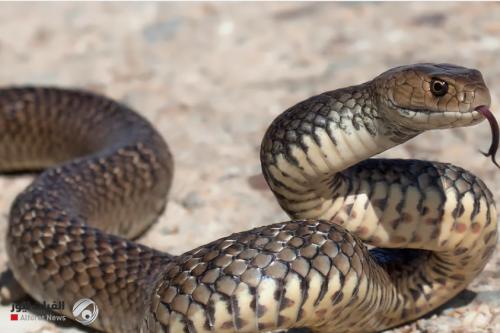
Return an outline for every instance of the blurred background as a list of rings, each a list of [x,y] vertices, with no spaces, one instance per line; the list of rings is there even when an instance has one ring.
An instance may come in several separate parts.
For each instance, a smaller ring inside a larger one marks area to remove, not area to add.
[[[366,81],[394,66],[419,62],[448,62],[481,70],[492,92],[493,110],[498,109],[500,92],[500,3],[351,3],[38,3],[0,3],[0,85],[40,84],[86,88],[105,94],[128,104],[154,123],[167,140],[175,156],[175,179],[166,213],[140,241],[155,248],[177,254],[234,232],[287,219],[261,177],[259,157],[260,140],[271,120],[288,107],[314,94]],[[390,332],[500,332],[500,250],[477,280],[450,305],[429,317]],[[474,127],[426,133],[403,145],[384,153],[385,157],[414,158],[451,162],[470,170],[484,179],[500,203],[500,171],[477,151],[488,149],[491,138],[488,124],[484,122]],[[0,306],[0,329],[5,332],[80,332],[79,328],[58,326],[44,321],[9,321],[10,306]],[[4,239],[9,208],[13,199],[31,180],[30,176],[0,178],[0,239]],[[0,248],[0,270],[6,267],[4,244]]]

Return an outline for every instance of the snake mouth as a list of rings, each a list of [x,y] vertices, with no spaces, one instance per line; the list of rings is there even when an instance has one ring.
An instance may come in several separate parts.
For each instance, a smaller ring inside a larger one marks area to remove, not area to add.
[[[500,131],[498,123],[495,117],[487,105],[480,105],[471,110],[463,112],[451,111],[440,111],[421,109],[409,109],[396,106],[390,99],[389,103],[394,109],[398,117],[392,119],[401,125],[420,130],[469,126],[479,123],[482,119],[486,119],[489,123],[492,135],[492,140],[489,148],[487,152],[480,151],[485,157],[491,157],[491,161],[500,169],[500,165],[496,160],[496,156],[500,143]]]
[[[492,162],[500,169],[500,165],[496,162],[496,153],[498,149],[499,145],[499,126],[497,121],[493,114],[486,105],[482,105],[475,108],[475,111],[479,112],[489,122],[492,134],[492,141],[490,146],[488,152],[480,152],[487,157],[491,157]]]
[[[456,111],[436,110],[432,110],[428,108],[406,108],[399,105],[390,99],[388,99],[388,103],[389,107],[399,113],[400,115],[413,118],[413,117],[435,115],[442,115],[448,117],[470,117],[472,121],[476,121],[482,118],[480,115],[482,113],[478,110],[479,106],[472,110]]]
[[[431,110],[427,108],[405,108],[397,105],[393,102],[389,100],[389,108],[392,112],[388,114],[388,119],[406,127],[421,131],[436,129],[441,129],[468,126],[474,125],[482,121],[485,117],[477,108],[464,111]]]

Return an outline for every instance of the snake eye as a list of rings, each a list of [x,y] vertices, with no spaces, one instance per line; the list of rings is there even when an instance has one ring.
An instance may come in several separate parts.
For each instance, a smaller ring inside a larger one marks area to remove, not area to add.
[[[448,91],[448,83],[444,81],[435,79],[433,79],[430,84],[431,91],[434,96],[439,97],[444,96]]]

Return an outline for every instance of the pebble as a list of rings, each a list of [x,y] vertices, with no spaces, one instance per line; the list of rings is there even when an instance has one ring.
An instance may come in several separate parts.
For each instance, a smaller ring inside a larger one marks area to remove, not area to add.
[[[193,191],[188,193],[186,197],[181,202],[184,207],[189,210],[195,209],[200,207],[204,205],[204,201],[203,199],[198,192]]]

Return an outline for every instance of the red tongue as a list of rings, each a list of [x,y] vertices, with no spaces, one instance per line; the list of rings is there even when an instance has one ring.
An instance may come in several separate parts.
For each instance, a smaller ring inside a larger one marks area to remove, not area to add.
[[[500,165],[496,161],[495,156],[499,146],[499,126],[496,119],[492,113],[487,107],[483,105],[476,108],[475,110],[482,114],[489,122],[492,133],[492,142],[489,149],[487,153],[481,152],[484,156],[491,156],[492,161],[496,166],[500,168]]]

